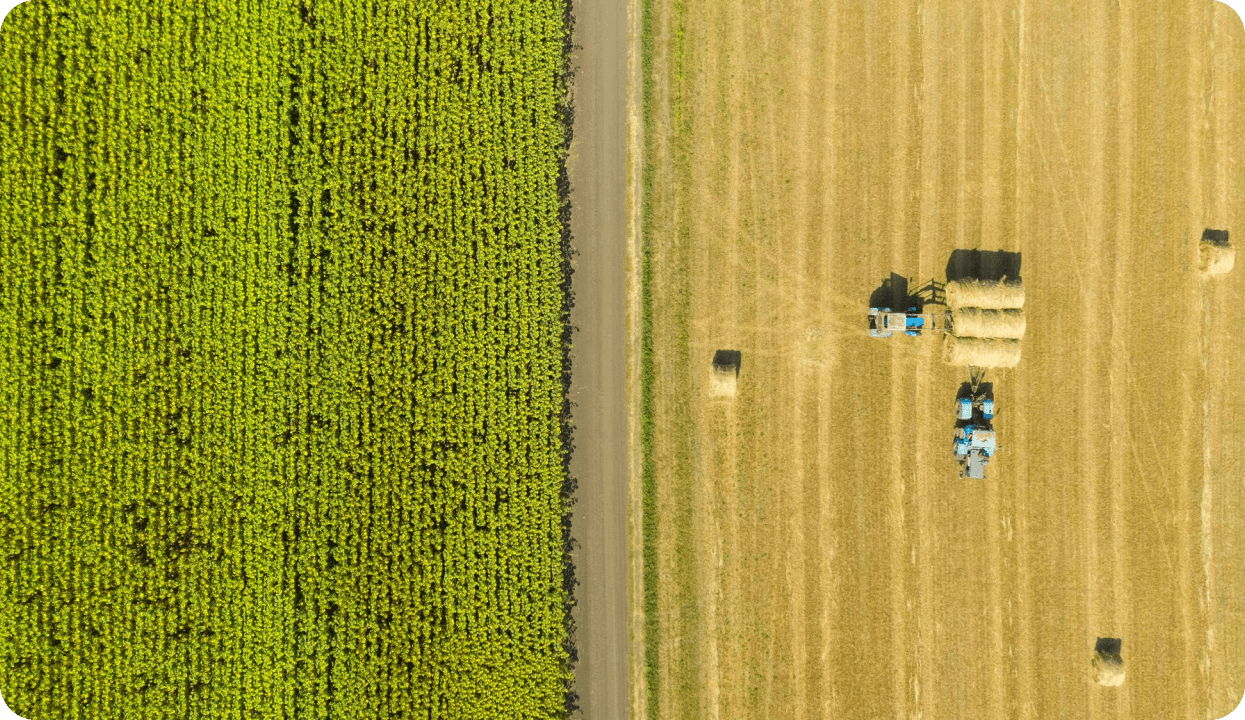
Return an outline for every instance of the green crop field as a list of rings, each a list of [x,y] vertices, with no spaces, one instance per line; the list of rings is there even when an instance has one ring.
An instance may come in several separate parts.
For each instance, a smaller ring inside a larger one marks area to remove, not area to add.
[[[564,716],[569,676],[565,392],[567,239],[565,194],[567,21],[565,0],[269,2],[138,0],[68,3],[33,0],[14,9],[0,29],[0,682],[6,704],[26,718],[544,718]]]

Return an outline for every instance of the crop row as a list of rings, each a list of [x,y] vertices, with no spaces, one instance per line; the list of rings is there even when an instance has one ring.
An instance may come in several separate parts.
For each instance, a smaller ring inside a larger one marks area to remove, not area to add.
[[[0,690],[11,709],[29,718],[542,718],[563,716],[570,671],[566,619],[564,390],[565,268],[563,203],[565,7],[560,0],[469,2],[57,2],[34,0],[13,9],[0,30],[0,423]]]

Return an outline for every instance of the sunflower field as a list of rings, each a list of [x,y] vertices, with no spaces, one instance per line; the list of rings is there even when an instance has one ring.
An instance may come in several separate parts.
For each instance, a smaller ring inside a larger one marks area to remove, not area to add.
[[[566,390],[568,238],[565,176],[568,18],[565,0],[98,0],[30,0],[10,12],[0,28],[0,689],[10,709],[31,720],[175,718],[552,718],[565,716],[570,678]]]

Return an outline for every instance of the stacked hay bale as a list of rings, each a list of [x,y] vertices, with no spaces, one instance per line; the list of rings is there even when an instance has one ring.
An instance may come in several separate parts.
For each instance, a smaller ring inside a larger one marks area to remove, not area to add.
[[[1021,281],[1004,278],[998,281],[972,280],[949,281],[945,286],[946,304],[953,310],[966,307],[989,309],[1023,309],[1025,298],[1024,288]]]
[[[1199,270],[1205,275],[1211,276],[1225,274],[1234,267],[1234,250],[1228,239],[1228,231],[1206,230],[1199,245]]]
[[[966,366],[986,368],[1011,368],[1016,366],[1020,359],[1020,344],[1018,340],[1010,339],[962,337],[950,333],[946,338],[944,349],[944,360],[949,364],[955,366]]]
[[[954,313],[954,326],[956,334],[961,337],[1019,339],[1023,338],[1027,323],[1022,309],[1007,309],[999,310],[974,307],[962,307]]]
[[[1011,368],[1018,364],[1021,356],[1020,342],[1026,330],[1026,322],[1023,310],[1025,295],[1021,281],[1004,278],[998,281],[966,280],[948,282],[945,288],[947,304],[951,311],[951,332],[945,338],[944,359],[950,365],[989,368]]]

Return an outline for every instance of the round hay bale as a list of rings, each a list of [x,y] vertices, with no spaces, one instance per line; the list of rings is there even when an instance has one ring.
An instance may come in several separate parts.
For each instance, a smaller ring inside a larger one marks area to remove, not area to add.
[[[1200,242],[1199,253],[1199,270],[1206,275],[1220,275],[1228,272],[1234,267],[1234,248],[1228,244],[1221,244],[1205,241]]]
[[[1125,679],[1125,672],[1120,654],[1111,654],[1096,652],[1092,660],[1092,676],[1095,682],[1103,686],[1116,687],[1122,685]]]
[[[955,336],[963,337],[1022,339],[1026,329],[1026,322],[1023,310],[1016,309],[992,310],[965,307],[952,312],[952,326]]]
[[[1009,280],[1005,279],[998,281],[988,281],[971,279],[947,282],[945,286],[946,304],[953,310],[963,307],[971,307],[987,309],[1022,309],[1024,304],[1025,296],[1022,282],[1018,280]]]
[[[963,337],[949,334],[945,336],[944,359],[947,364],[955,366],[966,366],[986,368],[1011,368],[1017,365],[1021,356],[1020,340],[1010,339]]]

